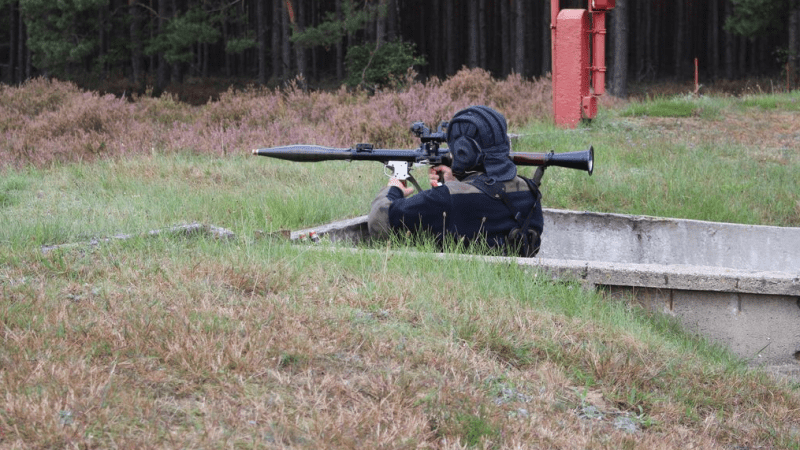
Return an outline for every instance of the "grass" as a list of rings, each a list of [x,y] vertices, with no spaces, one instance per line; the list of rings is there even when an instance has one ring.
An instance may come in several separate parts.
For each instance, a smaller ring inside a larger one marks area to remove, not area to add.
[[[681,97],[677,99],[651,100],[633,104],[619,111],[603,110],[591,126],[565,132],[550,125],[536,124],[524,131],[519,148],[530,151],[558,151],[581,150],[591,144],[595,147],[595,175],[587,179],[584,173],[549,169],[542,187],[546,206],[583,210],[594,210],[728,222],[785,226],[800,226],[800,185],[795,174],[800,164],[796,115],[789,107],[765,113],[760,107],[750,107],[752,98],[697,98]],[[642,108],[667,112],[675,103],[696,110],[712,105],[715,114],[687,117],[681,114],[664,117],[638,117],[628,112]],[[766,96],[786,105],[800,104],[800,96],[793,94]]]
[[[756,107],[765,110],[774,110],[778,109],[786,111],[800,111],[800,99],[796,93],[787,93],[768,95],[749,95],[744,97],[741,102],[741,107],[747,108]]]
[[[641,442],[635,445],[679,448],[684,442],[673,436],[677,429],[701,429],[713,419],[712,433],[691,433],[683,437],[702,447],[721,442],[773,442],[792,438],[791,419],[778,428],[776,438],[768,437],[760,424],[789,419],[799,399],[791,389],[748,369],[725,352],[683,332],[669,318],[649,316],[624,302],[611,302],[570,282],[557,282],[514,265],[500,266],[480,262],[390,251],[323,252],[281,242],[241,239],[231,242],[146,238],[104,245],[88,251],[59,250],[43,255],[34,250],[3,267],[4,368],[5,408],[0,416],[9,445],[67,446],[77,442],[101,447],[124,442],[125,446],[188,447],[206,446],[405,447],[451,443],[504,446],[519,440],[535,446],[571,446],[596,442]],[[615,425],[621,416],[636,430],[629,435]],[[584,418],[590,404],[598,416]],[[744,423],[754,430],[740,431]]]
[[[224,155],[166,150],[44,167],[5,168],[0,186],[0,321],[4,345],[0,346],[0,448],[286,448],[800,448],[800,384],[776,380],[702,338],[685,332],[671,317],[650,314],[632,304],[513,264],[486,264],[480,257],[437,256],[394,241],[360,251],[293,245],[268,234],[363,214],[385,180],[377,163],[299,164],[249,156],[246,149]],[[625,109],[605,109],[591,126],[565,132],[537,119],[518,131],[524,135],[514,150],[535,151],[597,149],[595,174],[551,167],[544,178],[544,206],[778,225],[798,225],[796,135],[788,98],[769,111],[736,98],[708,99],[726,113],[707,116],[646,118],[623,114]],[[194,221],[232,229],[237,236],[227,241],[208,236],[140,235],[146,231]],[[137,235],[133,238],[42,252],[41,246],[86,241],[120,233]]]
[[[714,119],[719,117],[723,112],[725,105],[730,103],[724,99],[716,97],[698,97],[688,94],[684,96],[680,96],[649,98],[639,102],[632,103],[619,114],[624,117],[674,117],[678,118],[687,117],[697,117],[709,119]]]

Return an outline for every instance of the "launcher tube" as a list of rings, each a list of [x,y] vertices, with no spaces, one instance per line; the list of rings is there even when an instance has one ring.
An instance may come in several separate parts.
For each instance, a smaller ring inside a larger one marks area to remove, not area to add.
[[[354,148],[332,148],[313,145],[292,145],[290,146],[256,149],[251,152],[256,155],[299,162],[317,162],[331,160],[344,160],[348,161],[361,160],[379,161],[385,164],[389,161],[428,162],[434,164],[451,165],[451,156],[447,148],[436,149],[433,156],[421,149],[375,149],[370,147]],[[556,153],[512,152],[508,156],[516,165],[525,166],[557,166],[587,171],[591,175],[593,168],[593,146],[583,151]]]
[[[362,150],[347,148],[332,148],[313,145],[293,145],[289,146],[255,149],[251,152],[255,155],[264,156],[298,162],[317,162],[331,160],[344,160],[348,161],[361,160],[368,160],[385,162],[391,160],[417,161],[423,159],[425,155],[420,150],[398,149],[376,149]]]

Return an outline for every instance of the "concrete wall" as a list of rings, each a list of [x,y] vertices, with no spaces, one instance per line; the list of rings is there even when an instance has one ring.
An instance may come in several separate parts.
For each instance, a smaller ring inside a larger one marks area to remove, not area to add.
[[[542,248],[539,256],[545,258],[569,259],[647,264],[675,264],[720,267],[749,270],[794,272],[800,278],[800,228],[793,228],[747,225],[617,214],[546,209]]]
[[[678,317],[687,330],[706,336],[728,347],[735,353],[756,364],[794,363],[798,356],[800,337],[800,301],[796,297],[769,295],[670,289],[636,288],[609,285],[606,289],[609,296],[634,298],[642,305],[654,311],[660,311]]]

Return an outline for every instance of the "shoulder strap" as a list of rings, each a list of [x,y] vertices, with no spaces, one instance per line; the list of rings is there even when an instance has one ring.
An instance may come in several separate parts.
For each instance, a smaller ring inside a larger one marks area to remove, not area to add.
[[[491,197],[501,200],[505,204],[512,216],[519,226],[511,230],[508,236],[509,244],[520,246],[521,255],[527,257],[534,257],[538,252],[539,235],[537,231],[530,228],[531,221],[537,204],[541,199],[541,194],[535,181],[521,176],[534,196],[534,203],[525,219],[521,219],[521,211],[515,209],[506,195],[504,183],[498,183],[491,179],[485,174],[481,174],[471,180],[466,182],[475,187]]]
[[[473,176],[464,181],[465,183],[470,184],[488,195],[495,198],[501,198],[505,192],[505,187],[503,183],[498,183],[493,179],[484,173],[481,173],[476,176]]]
[[[482,173],[467,182],[469,184],[480,190],[491,197],[500,200],[504,203],[516,220],[518,220],[518,212],[515,212],[505,192],[505,184],[501,182],[497,182],[484,173]]]

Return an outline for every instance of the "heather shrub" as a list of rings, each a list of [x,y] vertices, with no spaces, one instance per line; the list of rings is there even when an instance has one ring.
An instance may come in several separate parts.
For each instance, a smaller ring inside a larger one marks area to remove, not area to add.
[[[494,103],[496,108],[506,116],[510,126],[517,127],[522,127],[533,119],[544,120],[552,115],[552,85],[549,77],[533,81],[524,80],[519,74],[511,74],[504,80],[496,83],[490,101]]]
[[[75,133],[114,134],[124,130],[116,128],[130,119],[130,109],[125,101],[117,99],[111,95],[101,97],[94,93],[85,92],[72,95],[57,108],[45,112],[39,115],[39,119],[36,124],[36,129],[42,134],[42,138],[58,138]]]
[[[457,109],[475,104],[484,104],[495,108],[504,114],[510,126],[520,127],[534,118],[541,119],[552,114],[552,97],[551,82],[549,77],[531,81],[525,80],[518,74],[509,75],[505,80],[494,80],[486,70],[477,69],[463,69],[450,78],[441,83],[442,90],[450,97],[452,102],[458,105]]]
[[[282,88],[270,89],[254,86],[239,90],[230,89],[220,94],[218,100],[199,106],[184,104],[168,93],[160,97],[134,96],[130,101],[79,89],[71,83],[42,79],[32,80],[19,87],[3,87],[0,92],[0,130],[5,138],[0,149],[0,166],[13,165],[47,166],[55,162],[77,161],[154,152],[190,151],[215,154],[244,153],[253,148],[303,143],[337,147],[349,147],[357,143],[368,142],[380,147],[411,148],[419,144],[409,130],[411,122],[422,121],[433,128],[459,110],[474,104],[485,104],[505,113],[511,127],[520,127],[535,118],[542,119],[550,114],[550,79],[528,80],[514,74],[503,80],[495,80],[483,69],[463,69],[448,80],[414,81],[412,74],[407,74],[402,83],[369,93],[360,89],[352,90],[342,87],[335,91],[316,91],[304,89],[305,81],[298,78]]]
[[[270,91],[264,89],[250,88],[242,92],[239,92],[233,89],[229,89],[220,95],[218,100],[207,104],[200,119],[206,126],[236,127],[241,126],[243,121],[247,118],[251,116],[252,109],[257,100],[266,97],[272,97]],[[278,108],[274,108],[269,111],[274,112]],[[273,104],[273,107],[278,106]]]
[[[156,123],[161,125],[172,126],[175,122],[188,123],[196,120],[196,114],[197,108],[190,107],[185,103],[179,101],[176,95],[169,93],[163,93],[160,97],[138,96],[134,96],[134,100],[136,105],[135,110],[137,120]]]
[[[57,110],[64,102],[73,96],[82,92],[74,83],[55,81],[40,77],[28,80],[19,86],[0,85],[0,110],[7,110],[23,116],[35,116],[44,112]]]
[[[23,108],[32,114],[21,114],[16,117],[16,127],[6,130],[8,148],[3,153],[12,163],[42,165],[57,161],[91,160],[100,155],[118,153],[120,149],[114,148],[120,141],[114,141],[113,136],[124,136],[126,124],[130,123],[131,109],[127,103],[110,95],[101,96],[95,93],[78,91],[72,84],[57,82],[36,82],[31,88],[34,94],[34,100],[23,104]],[[47,93],[47,86],[52,87],[52,92]],[[20,90],[27,93],[25,85]]]
[[[449,95],[454,102],[457,98],[483,99],[491,95],[491,91],[494,89],[493,80],[489,72],[479,68],[473,69],[464,68],[443,82],[441,86],[444,91]]]

